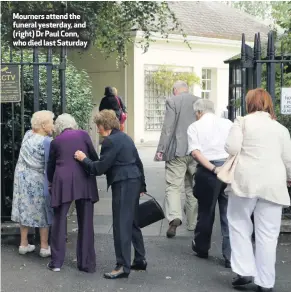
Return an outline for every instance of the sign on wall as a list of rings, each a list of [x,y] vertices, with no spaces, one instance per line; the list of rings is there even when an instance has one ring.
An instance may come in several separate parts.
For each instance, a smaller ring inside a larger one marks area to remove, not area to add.
[[[289,88],[281,88],[281,114],[287,115],[291,115],[291,87]]]
[[[19,72],[20,70],[18,65],[1,65],[1,102],[4,103],[20,102],[21,101],[20,80],[20,74]]]

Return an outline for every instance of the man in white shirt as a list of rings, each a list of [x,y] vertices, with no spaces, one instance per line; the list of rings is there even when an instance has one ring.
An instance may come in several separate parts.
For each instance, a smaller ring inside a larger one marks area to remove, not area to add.
[[[230,268],[230,255],[231,251],[230,247],[227,214],[227,198],[224,192],[226,185],[217,179],[217,167],[222,166],[228,156],[224,149],[225,143],[232,125],[232,121],[216,116],[215,114],[213,101],[202,99],[194,103],[193,107],[197,121],[190,125],[187,132],[188,136],[188,152],[198,163],[195,178],[194,194],[198,201],[198,213],[197,224],[194,233],[194,239],[192,242],[192,250],[200,257],[207,258],[211,243],[212,230],[215,217],[215,208],[217,201],[219,205],[221,228],[223,238],[222,249],[222,253],[225,260],[225,267]]]

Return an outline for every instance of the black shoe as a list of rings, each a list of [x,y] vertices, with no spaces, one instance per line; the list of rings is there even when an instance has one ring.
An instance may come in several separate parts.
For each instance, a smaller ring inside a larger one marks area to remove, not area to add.
[[[144,260],[142,261],[136,262],[134,261],[131,266],[132,271],[133,270],[140,271],[145,271],[147,267],[147,263],[146,260]]]
[[[176,236],[176,231],[177,227],[181,225],[181,220],[179,219],[174,219],[174,220],[170,222],[169,227],[166,234],[168,238],[171,238]]]
[[[207,259],[208,257],[208,253],[206,252],[202,252],[197,249],[195,244],[193,239],[192,241],[192,250],[196,253],[197,257],[203,258]]]
[[[225,260],[225,268],[231,268],[231,262],[229,260]]]
[[[115,267],[115,271],[116,271],[118,272],[113,274],[112,272],[106,273],[104,274],[104,278],[109,279],[115,279],[124,278],[128,278],[129,274],[129,273],[124,272],[123,268],[121,268],[118,270],[117,271]]]
[[[238,286],[242,286],[252,283],[252,277],[248,276],[243,276],[237,275],[237,277],[233,279],[232,284],[232,286],[236,287]]]
[[[264,288],[260,286],[259,285],[257,291],[260,292],[270,292],[274,291],[273,288]]]

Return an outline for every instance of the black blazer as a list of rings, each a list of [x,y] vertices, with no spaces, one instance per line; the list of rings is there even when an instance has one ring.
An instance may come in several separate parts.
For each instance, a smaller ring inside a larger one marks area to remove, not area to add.
[[[88,158],[85,158],[82,163],[86,170],[92,175],[99,176],[106,173],[107,180],[107,184],[108,188],[114,183],[120,181],[137,178],[141,178],[142,187],[141,188],[141,192],[146,192],[146,186],[143,165],[141,161],[137,150],[134,143],[130,137],[126,134],[118,130],[114,129],[109,136],[104,139],[101,150],[100,157],[99,161],[93,161]]]

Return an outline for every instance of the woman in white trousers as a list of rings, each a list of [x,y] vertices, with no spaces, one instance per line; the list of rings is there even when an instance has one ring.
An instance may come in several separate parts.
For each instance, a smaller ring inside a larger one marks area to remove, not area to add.
[[[271,96],[263,89],[255,89],[248,92],[246,99],[246,106],[248,114],[242,119],[235,121],[227,139],[225,147],[226,152],[231,155],[238,155],[238,162],[235,168],[233,181],[226,190],[229,195],[227,215],[228,219],[231,248],[231,268],[238,275],[232,282],[234,287],[247,285],[253,280],[258,287],[258,291],[273,291],[275,280],[276,247],[280,231],[282,208],[291,204],[286,183],[291,181],[291,143],[289,130],[276,121]],[[254,214],[255,239],[255,252],[252,243],[253,225],[251,219],[251,214]]]

